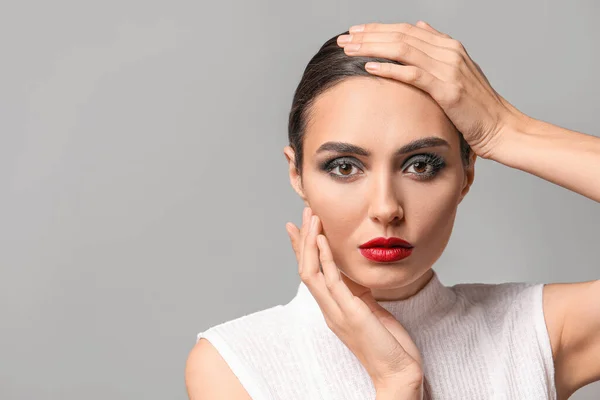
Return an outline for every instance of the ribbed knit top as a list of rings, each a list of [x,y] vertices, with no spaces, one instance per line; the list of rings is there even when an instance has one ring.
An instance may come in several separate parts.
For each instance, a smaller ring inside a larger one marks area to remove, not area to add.
[[[411,335],[422,355],[424,372],[431,387],[433,399],[552,399],[556,399],[552,353],[542,307],[542,283],[511,282],[498,284],[467,283],[446,287],[440,282],[438,274],[434,271],[433,277],[418,293],[404,300],[377,302],[392,313]],[[375,389],[364,367],[349,349],[328,327],[318,304],[304,283],[300,282],[297,292],[290,302],[259,311],[213,326],[197,335],[197,341],[204,336],[217,349],[253,400],[362,400],[375,399]]]

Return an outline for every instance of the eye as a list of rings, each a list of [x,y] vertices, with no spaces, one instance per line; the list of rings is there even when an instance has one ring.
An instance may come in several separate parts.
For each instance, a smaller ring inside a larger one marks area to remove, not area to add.
[[[408,166],[407,171],[415,175],[419,179],[424,180],[433,178],[439,171],[445,167],[445,162],[443,158],[436,154],[432,153],[423,153],[425,154],[420,154],[408,160],[411,161]],[[414,172],[409,171],[412,167]]]
[[[347,158],[339,158],[326,162],[322,167],[323,170],[327,172],[332,176],[337,179],[347,179],[355,175],[358,175],[358,173],[352,173],[354,169],[361,171],[360,167],[357,164],[354,160]],[[336,169],[339,173],[333,173]]]
[[[432,179],[446,165],[444,159],[439,155],[432,153],[423,153],[412,157],[406,164],[405,172],[414,175],[419,180],[425,180]],[[326,172],[335,179],[343,180],[347,180],[354,176],[362,173],[361,164],[354,159],[346,157],[342,157],[323,162],[320,166],[320,169]],[[361,172],[353,172],[355,170]]]

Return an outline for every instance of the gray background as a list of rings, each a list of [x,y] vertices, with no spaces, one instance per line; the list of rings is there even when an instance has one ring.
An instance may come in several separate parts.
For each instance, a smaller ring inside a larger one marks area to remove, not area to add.
[[[101,1],[38,1],[0,3],[0,134],[0,329],[0,399],[185,399],[183,372],[186,358],[196,339],[196,333],[210,326],[291,300],[300,281],[284,225],[289,220],[299,225],[302,203],[290,186],[283,148],[287,143],[287,117],[293,92],[306,64],[324,41],[359,22],[426,22],[460,40],[485,72],[495,89],[527,115],[573,129],[598,136],[599,49],[598,3],[593,1],[501,1],[271,1],[200,2]],[[597,253],[600,210],[598,203],[529,174],[479,158],[474,186],[460,207],[451,241],[435,267],[444,283],[524,281],[573,282],[600,278]],[[579,391],[573,399],[598,399],[600,392],[598,382]],[[565,163],[564,168],[583,168]]]

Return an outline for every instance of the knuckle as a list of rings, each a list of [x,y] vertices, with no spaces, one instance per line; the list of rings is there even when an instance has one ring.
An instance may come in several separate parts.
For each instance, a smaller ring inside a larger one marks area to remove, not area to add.
[[[460,100],[462,96],[462,92],[463,90],[462,85],[457,84],[453,84],[445,91],[445,95],[444,102],[448,105],[453,105],[457,104]]]
[[[351,42],[354,43],[363,43],[364,41],[365,33],[360,32],[358,33],[353,33]]]
[[[450,68],[450,71],[449,76],[450,80],[456,83],[457,85],[462,87],[461,79],[462,75],[461,69],[459,67],[455,66]]]
[[[335,291],[336,288],[339,282],[333,279],[327,278],[325,281],[326,287],[331,291]]]
[[[364,31],[367,32],[374,30],[374,29],[377,25],[377,23],[366,23],[365,26]]]
[[[448,42],[451,49],[461,52],[464,51],[464,48],[461,42],[455,39],[450,38]]]
[[[395,56],[398,58],[402,58],[407,56],[411,49],[411,47],[407,44],[403,42],[399,42],[396,47],[395,50]]]
[[[406,23],[400,23],[399,26],[400,30],[407,33],[414,29],[415,28],[412,24]]]
[[[449,60],[452,66],[453,65],[459,65],[462,63],[463,59],[463,57],[461,53],[457,51],[451,51],[449,56]]]
[[[410,82],[416,82],[423,78],[423,71],[420,69],[416,67],[412,66],[411,65],[407,71],[407,80]]]
[[[398,31],[394,32],[393,31],[392,38],[395,41],[403,41],[405,40],[407,35],[401,32],[396,32]]]

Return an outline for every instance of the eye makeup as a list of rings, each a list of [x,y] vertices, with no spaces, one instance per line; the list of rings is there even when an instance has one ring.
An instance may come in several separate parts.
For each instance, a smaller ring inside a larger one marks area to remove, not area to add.
[[[414,167],[415,172],[409,172],[418,180],[424,181],[432,179],[446,166],[444,158],[437,154],[433,153],[422,153],[412,156],[404,165],[406,168]],[[361,173],[347,174],[333,173],[334,170],[341,167],[345,170],[351,172],[353,168],[362,170],[362,163],[355,158],[346,156],[342,157],[330,158],[325,160],[319,164],[319,169],[324,172],[328,173],[332,178],[343,181],[346,181],[357,175]]]

